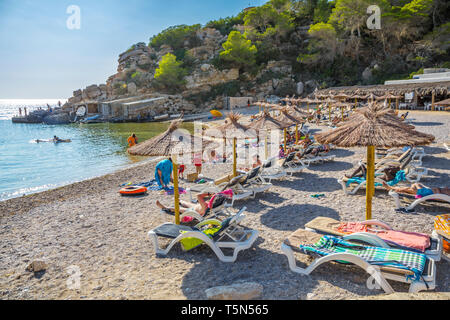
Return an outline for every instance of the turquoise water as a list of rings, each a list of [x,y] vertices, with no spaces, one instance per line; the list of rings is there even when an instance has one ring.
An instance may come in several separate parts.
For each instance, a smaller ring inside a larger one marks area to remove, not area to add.
[[[39,124],[14,124],[9,120],[0,120],[0,201],[10,198],[41,191],[111,172],[143,159],[129,156],[126,152],[126,135],[122,134],[105,124],[89,126],[85,125],[50,126]],[[54,135],[66,139],[71,139],[73,143],[33,143],[33,139],[51,139]]]
[[[107,174],[141,161],[147,158],[130,156],[127,152],[127,139],[131,133],[136,133],[140,143],[168,129],[168,123],[97,124],[83,125],[78,124],[54,126],[39,124],[15,124],[9,119],[18,113],[18,107],[27,107],[28,112],[40,107],[46,108],[47,103],[53,107],[58,103],[58,99],[38,100],[0,100],[0,201],[28,194],[39,192],[82,180]],[[55,135],[63,139],[70,139],[73,143],[34,143],[36,139],[51,139]],[[188,123],[181,127],[192,131],[193,125]]]

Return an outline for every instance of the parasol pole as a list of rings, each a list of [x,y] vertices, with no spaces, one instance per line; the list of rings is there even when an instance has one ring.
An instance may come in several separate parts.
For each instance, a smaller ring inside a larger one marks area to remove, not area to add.
[[[284,152],[286,155],[287,149],[287,128],[285,128],[284,131]]]
[[[329,122],[331,122],[331,107],[332,106],[328,105],[329,115]]]
[[[268,158],[268,135],[266,132],[265,143],[265,160],[269,159]]]
[[[177,157],[176,155],[175,155],[172,156],[173,164],[173,171],[174,191],[174,195],[175,207],[174,205],[175,211],[175,223],[180,226],[180,209],[179,198],[180,200],[179,193],[178,170]]]
[[[435,111],[435,91],[433,91],[432,94],[432,109],[431,107],[432,111]]]
[[[342,121],[344,121],[344,107],[341,107]]]
[[[368,146],[367,149],[367,172],[366,183],[367,181],[366,190],[366,220],[371,220],[372,218],[372,199],[374,195],[375,177],[375,164],[374,166],[375,160],[375,147],[373,146]]]
[[[236,177],[237,175],[237,151],[236,149],[237,139],[235,136],[233,139],[233,176]]]
[[[296,130],[295,128],[296,136],[296,144],[298,144],[299,140],[298,128],[298,124],[296,124]]]

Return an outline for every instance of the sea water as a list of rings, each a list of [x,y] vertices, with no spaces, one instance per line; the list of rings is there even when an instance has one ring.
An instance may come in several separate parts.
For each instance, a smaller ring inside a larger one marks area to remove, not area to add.
[[[148,158],[131,156],[127,154],[127,139],[131,133],[135,133],[141,142],[165,131],[168,127],[168,123],[84,124],[56,125],[32,124],[16,124],[11,122],[11,117],[18,114],[18,108],[27,106],[27,111],[31,111],[40,107],[47,108],[46,103],[53,107],[57,104],[58,100],[50,100],[29,101],[19,100],[0,100],[0,201],[46,190],[94,177],[110,173]],[[54,135],[62,139],[71,139],[72,143],[35,143],[36,139],[52,139]],[[148,172],[149,180],[153,176],[153,172]],[[189,125],[184,125],[185,128],[189,129]],[[143,181],[134,181],[138,183]]]

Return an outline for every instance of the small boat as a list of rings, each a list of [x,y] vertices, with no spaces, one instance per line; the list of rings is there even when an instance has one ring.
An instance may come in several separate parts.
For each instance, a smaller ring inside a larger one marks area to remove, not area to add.
[[[46,140],[41,139],[37,139],[32,142],[37,143],[69,143],[73,142],[69,139],[64,140],[62,139],[57,140],[51,139],[44,139]]]
[[[164,120],[169,119],[169,114],[165,114],[160,116],[155,116],[154,119],[156,121],[160,121]]]
[[[223,117],[223,115],[220,111],[216,110],[211,110],[210,112],[213,117],[215,117],[219,118]]]

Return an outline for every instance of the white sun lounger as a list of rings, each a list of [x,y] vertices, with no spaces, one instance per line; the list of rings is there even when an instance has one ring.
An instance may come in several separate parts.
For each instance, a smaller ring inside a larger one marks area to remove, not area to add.
[[[210,193],[219,193],[228,189],[230,189],[233,191],[233,195],[231,203],[227,206],[233,206],[235,201],[244,200],[254,196],[254,192],[250,190],[246,190],[241,186],[239,182],[244,179],[245,175],[241,175],[234,178],[229,182],[225,182],[221,184],[217,185],[212,182],[203,185],[195,186],[186,190],[189,195],[191,202],[193,202],[192,191],[203,193],[209,192]]]
[[[261,167],[253,168],[250,172],[246,173],[246,175],[244,179],[239,182],[239,183],[245,191],[246,190],[253,192],[253,198],[255,198],[256,194],[265,192],[269,190],[273,185],[265,180],[260,174],[261,172]]]
[[[276,180],[286,178],[287,174],[285,170],[279,166],[277,164],[278,157],[274,157],[269,159],[263,164],[262,172],[261,170],[260,176],[264,179],[271,183],[272,180]]]
[[[305,225],[305,230],[315,232],[322,234],[328,234],[342,237],[346,240],[359,239],[361,233],[355,233],[350,236],[341,233],[337,230],[341,223],[334,219],[326,217],[318,217]],[[423,253],[428,257],[432,259],[436,262],[440,262],[443,251],[443,240],[434,232],[430,237],[430,247]],[[365,236],[366,242],[372,245],[387,248],[397,248],[390,244],[375,234],[373,233],[362,233],[363,236]],[[393,230],[389,225],[381,221],[375,220],[365,221],[367,225],[377,226],[379,230]]]
[[[246,230],[238,225],[246,216],[242,214],[247,208],[243,208],[239,213],[234,216],[227,219],[222,222],[214,219],[203,221],[193,228],[167,223],[149,231],[148,235],[153,244],[157,255],[167,256],[172,248],[183,239],[190,238],[194,238],[203,241],[204,244],[208,245],[222,262],[231,263],[236,261],[238,253],[251,247],[258,237],[258,231],[254,230]],[[199,230],[202,226],[213,225],[221,227],[221,230],[212,238]],[[164,249],[159,246],[158,237],[173,239],[168,246]],[[230,256],[225,255],[222,249],[232,249],[234,253]],[[226,238],[230,240],[225,241]]]
[[[407,207],[403,207],[400,200],[400,196],[411,199],[415,199],[416,198],[412,195],[406,194],[399,194],[392,190],[388,194],[393,197],[395,201],[396,208],[403,211],[408,212],[414,212],[414,209],[419,205],[426,202],[431,201],[447,202],[450,203],[450,196],[443,194],[435,194],[415,200],[414,202]]]
[[[294,253],[306,254],[299,249],[301,244],[306,245],[310,245],[318,242],[322,236],[316,233],[305,230],[299,229],[291,235],[288,239],[284,241],[281,247],[281,251],[285,254],[288,260],[290,270],[301,275],[309,275],[317,268],[321,265],[328,262],[337,262],[344,261],[355,265],[366,271],[370,276],[367,283],[374,289],[378,287],[382,289],[389,295],[395,292],[387,280],[391,280],[410,284],[409,293],[415,293],[426,290],[432,290],[436,287],[435,283],[436,273],[436,265],[433,259],[427,258],[427,263],[420,281],[414,280],[408,277],[413,272],[399,268],[380,266],[370,264],[359,256],[347,253],[339,253],[327,255],[317,259],[310,265],[306,268],[302,268],[298,266]]]

